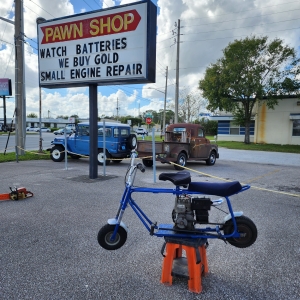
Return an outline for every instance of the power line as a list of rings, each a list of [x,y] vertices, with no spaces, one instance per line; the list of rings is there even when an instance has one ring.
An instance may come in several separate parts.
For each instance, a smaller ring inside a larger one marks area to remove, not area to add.
[[[5,30],[6,30],[7,24],[6,22],[5,25],[1,39],[2,38],[3,38]],[[13,7],[14,5],[14,1],[11,7],[11,11],[10,9],[9,16],[12,12]]]
[[[93,11],[94,9],[84,0],[82,1],[85,2]]]
[[[33,1],[32,0],[28,0],[30,1],[37,6],[50,15],[54,18],[56,17],[50,13],[42,7]]]
[[[293,3],[299,3],[299,1],[290,1],[292,2],[287,2],[274,5],[273,5],[262,7],[259,8],[261,10],[267,8],[281,5],[285,5]],[[223,14],[217,14],[213,16],[216,17],[222,16],[236,14],[241,12],[239,11],[234,11],[234,12]],[[212,18],[208,16],[208,17],[191,18],[188,19],[190,20],[207,19],[208,19]],[[258,10],[258,8],[254,8],[255,9],[243,10],[243,12],[253,11],[254,10]]]
[[[12,47],[11,52],[9,57],[9,61],[8,59],[6,67],[3,77],[5,77],[9,63],[10,63],[11,58],[14,48],[15,47]]]
[[[184,42],[188,42],[205,41],[211,40],[226,39],[231,39],[243,37],[248,36],[248,34],[246,35],[235,36],[227,37],[220,37],[204,39],[196,40],[192,40],[182,41]],[[294,27],[294,28],[278,30],[269,31],[265,31],[262,33],[252,33],[256,35],[261,35],[261,34],[265,35],[266,33],[270,33],[283,31],[287,31],[291,30],[300,29],[300,27]]]
[[[96,4],[97,5],[101,8],[102,8],[98,2],[94,0],[94,1]],[[104,1],[103,2],[104,4]]]
[[[257,24],[253,25],[237,27],[234,27],[226,29],[213,30],[209,31],[204,31],[188,33],[184,33],[183,35],[199,34],[204,33],[212,33],[222,31],[238,29],[247,28],[262,26],[267,25],[280,23],[285,22],[297,20],[299,20],[300,18],[296,18],[294,19],[284,20],[280,21],[267,23],[263,23],[258,25]]]

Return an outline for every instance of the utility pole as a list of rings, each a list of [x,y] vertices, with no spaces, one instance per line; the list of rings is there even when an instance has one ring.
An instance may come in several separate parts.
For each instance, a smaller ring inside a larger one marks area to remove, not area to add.
[[[177,50],[176,67],[176,79],[175,96],[175,113],[174,124],[178,123],[178,105],[179,99],[178,101],[179,95],[179,62],[180,38],[180,19],[178,19],[177,30]]]
[[[166,68],[166,75],[165,90],[164,106],[163,119],[163,132],[165,132],[166,122],[166,104],[167,92],[167,88],[168,72],[168,65]]]
[[[41,89],[40,82],[39,84],[39,125],[40,129],[39,134],[39,153],[41,153],[43,152],[42,143],[42,132],[41,127],[42,112],[42,108]],[[40,17],[36,19],[36,21],[37,25],[45,21],[47,21],[43,18]],[[38,37],[38,32],[37,35]]]
[[[15,0],[15,96],[16,118],[16,151],[18,155],[24,155],[26,132],[26,108],[25,85],[25,81],[24,70],[25,72],[24,63],[24,42],[23,44],[24,33],[23,5],[23,0]]]
[[[138,112],[138,116],[140,119],[140,104],[139,102]]]

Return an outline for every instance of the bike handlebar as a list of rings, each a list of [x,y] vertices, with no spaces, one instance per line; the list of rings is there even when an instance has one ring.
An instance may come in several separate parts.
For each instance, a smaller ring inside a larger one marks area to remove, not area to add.
[[[136,166],[143,174],[145,171],[145,170],[144,166],[140,163],[139,162]]]

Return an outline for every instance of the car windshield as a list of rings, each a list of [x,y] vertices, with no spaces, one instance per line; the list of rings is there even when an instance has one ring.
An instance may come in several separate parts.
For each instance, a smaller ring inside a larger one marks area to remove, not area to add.
[[[174,128],[173,131],[175,133],[179,133],[187,131],[186,130],[186,128],[182,128],[178,127],[179,128]]]

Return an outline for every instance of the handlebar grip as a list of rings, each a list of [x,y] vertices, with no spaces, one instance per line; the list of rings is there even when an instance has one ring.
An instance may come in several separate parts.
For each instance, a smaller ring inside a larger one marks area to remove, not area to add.
[[[137,167],[143,174],[145,171],[145,170],[144,166],[140,163],[139,164],[138,162]]]

